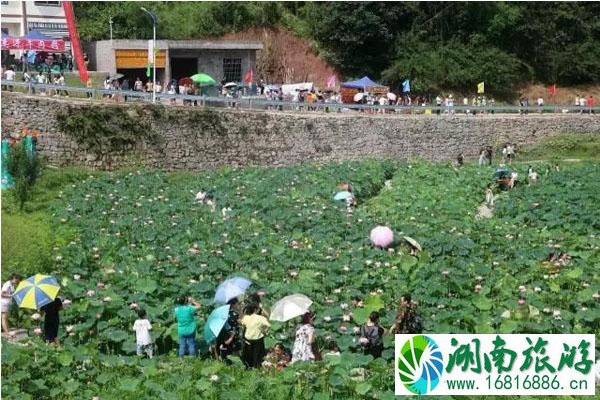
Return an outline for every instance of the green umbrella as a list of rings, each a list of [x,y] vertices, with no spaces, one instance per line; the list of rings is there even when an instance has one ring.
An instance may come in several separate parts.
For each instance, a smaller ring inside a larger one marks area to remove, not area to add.
[[[217,83],[213,78],[206,74],[202,73],[199,73],[192,76],[191,77],[192,81],[197,84],[202,85],[212,86],[213,85],[217,85]]]

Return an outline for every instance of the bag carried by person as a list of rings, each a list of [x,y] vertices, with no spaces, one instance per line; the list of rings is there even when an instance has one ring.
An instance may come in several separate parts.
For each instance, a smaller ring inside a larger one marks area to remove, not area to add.
[[[361,334],[361,338],[366,338],[367,340],[361,343],[363,347],[368,349],[371,348],[377,348],[383,346],[383,338],[382,340],[383,332],[383,328],[378,326],[374,325],[372,326],[362,326],[360,334]]]

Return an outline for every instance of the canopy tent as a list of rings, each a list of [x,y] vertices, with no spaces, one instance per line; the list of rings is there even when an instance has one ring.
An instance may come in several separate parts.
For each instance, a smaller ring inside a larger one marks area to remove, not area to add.
[[[31,31],[26,35],[19,38],[2,35],[1,42],[2,40],[1,50],[39,50],[51,52],[66,52],[65,40],[54,39],[37,31]]]
[[[343,103],[353,103],[358,101],[355,100],[355,96],[360,90],[376,95],[385,96],[389,91],[388,87],[377,83],[372,80],[367,76],[365,76],[362,78],[357,80],[345,82],[341,83],[341,94]],[[360,101],[361,99],[357,100]]]
[[[387,86],[381,85],[379,84],[370,79],[367,75],[362,78],[354,81],[343,82],[340,87],[351,88],[359,89],[374,88],[383,88]]]

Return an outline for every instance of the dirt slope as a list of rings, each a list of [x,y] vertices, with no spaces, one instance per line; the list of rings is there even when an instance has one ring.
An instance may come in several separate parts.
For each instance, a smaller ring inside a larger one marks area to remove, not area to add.
[[[265,48],[257,54],[257,75],[268,83],[279,83],[314,82],[317,87],[324,88],[328,77],[335,73],[338,77],[338,84],[341,76],[337,71],[315,53],[307,41],[282,28],[253,28],[246,31],[228,34],[220,38],[224,40],[236,40],[261,41]]]
[[[585,96],[586,100],[591,94],[596,99],[597,105],[600,101],[600,85],[582,85],[570,87],[562,87],[557,85],[556,95],[552,99],[548,92],[548,86],[537,84],[533,84],[527,86],[519,92],[521,95],[529,96],[530,103],[540,97],[544,98],[546,104],[574,105],[575,98],[577,95],[581,96]]]

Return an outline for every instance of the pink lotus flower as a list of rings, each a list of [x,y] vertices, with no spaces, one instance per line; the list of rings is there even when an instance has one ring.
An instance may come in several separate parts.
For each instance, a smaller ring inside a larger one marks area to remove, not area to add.
[[[105,284],[102,282],[98,282],[97,284],[97,288],[102,289],[106,288],[105,287]]]
[[[519,299],[518,302],[518,304],[522,306],[523,304],[524,306],[526,302],[525,299]]]
[[[34,334],[40,336],[42,333],[42,329],[40,328],[35,328],[34,330]]]
[[[63,306],[68,306],[72,304],[72,301],[70,299],[66,299],[64,300],[63,301]]]

